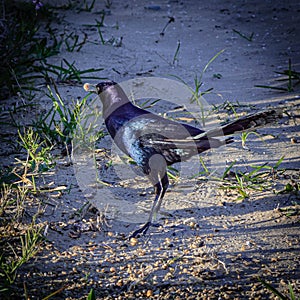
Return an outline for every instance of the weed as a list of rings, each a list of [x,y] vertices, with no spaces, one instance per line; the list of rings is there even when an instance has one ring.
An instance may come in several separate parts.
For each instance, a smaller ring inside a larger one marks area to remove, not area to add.
[[[105,135],[104,131],[98,128],[99,123],[98,125],[95,121],[95,117],[93,116],[88,116],[90,117],[82,118],[80,123],[78,123],[76,130],[75,134],[74,132],[73,144],[82,149],[87,149],[94,150],[94,143],[100,139],[105,136]]]
[[[7,18],[8,21],[4,24],[5,34],[1,35],[0,58],[2,62],[0,69],[0,84],[2,87],[0,97],[4,98],[19,91],[29,90],[30,91],[37,90],[34,86],[34,82],[38,79],[45,79],[49,83],[51,76],[55,76],[57,82],[82,82],[83,79],[92,79],[99,78],[88,74],[104,70],[102,68],[94,69],[80,70],[76,68],[75,62],[71,63],[64,58],[59,66],[47,63],[47,58],[58,53],[63,41],[56,38],[56,35],[48,24],[45,28],[48,32],[48,37],[39,37],[40,26],[36,15],[32,15],[32,7],[29,12],[23,8],[19,10],[10,8]],[[71,33],[64,40],[68,51],[79,51],[86,42],[87,37],[84,33],[83,41],[79,42],[79,36]]]
[[[42,240],[42,226],[35,225],[36,218],[41,212],[40,208],[31,218],[29,224],[25,224],[22,220],[30,215],[26,214],[26,204],[33,200],[35,204],[37,200],[32,193],[36,193],[38,189],[35,184],[35,174],[28,172],[30,168],[30,159],[37,160],[37,154],[39,146],[38,141],[30,128],[25,136],[22,136],[23,143],[27,149],[28,153],[26,161],[17,160],[17,166],[10,172],[16,177],[11,180],[12,184],[6,184],[2,177],[1,179],[0,217],[0,225],[2,230],[1,235],[0,275],[0,292],[4,294],[9,294],[12,284],[15,282],[19,268],[33,258],[39,250]]]
[[[109,9],[112,5],[112,0],[105,0],[105,4],[106,8],[108,8]]]
[[[172,62],[174,66],[178,61],[178,57],[181,44],[180,40],[178,40],[177,47],[173,58],[173,62]]]
[[[288,64],[288,69],[283,71],[284,72],[274,72],[276,73],[285,76],[287,76],[287,78],[284,78],[278,79],[275,81],[282,82],[286,82],[287,80],[287,86],[285,87],[272,86],[264,85],[255,85],[255,87],[272,89],[275,90],[289,92],[293,92],[295,87],[300,83],[300,72],[293,70],[292,71],[292,66],[291,59],[289,59]],[[297,81],[294,83],[292,82]]]
[[[4,293],[9,292],[11,285],[15,282],[18,271],[20,267],[34,257],[38,251],[42,240],[41,235],[42,227],[35,225],[35,221],[41,210],[39,209],[37,213],[32,216],[29,225],[22,222],[26,212],[25,208],[27,203],[33,199],[38,200],[32,196],[38,191],[35,181],[35,177],[38,173],[30,173],[30,169],[37,170],[41,163],[48,159],[48,153],[43,151],[43,143],[40,143],[39,138],[31,127],[23,132],[23,134],[19,133],[22,145],[27,151],[27,157],[25,161],[16,159],[16,167],[9,173],[14,175],[14,178],[10,177],[10,184],[6,184],[8,178],[1,177],[0,220],[0,225],[3,230],[2,234],[0,262],[0,291]]]
[[[270,284],[265,281],[259,277],[257,279],[270,291],[281,300],[296,300],[296,297],[292,287],[290,283],[289,282],[288,288],[289,286],[289,297],[288,297],[284,295],[277,289]]]
[[[237,100],[236,103],[230,102],[232,101],[225,100],[222,104],[218,105],[213,104],[213,109],[211,110],[218,112],[222,110],[227,110],[225,111],[231,112],[233,113],[236,118],[237,116],[236,108],[241,106],[240,105],[240,104]]]
[[[78,148],[85,151],[87,148],[94,153],[94,148],[95,142],[101,138],[105,135],[104,131],[99,127],[101,126],[100,117],[102,115],[102,111],[100,109],[96,109],[97,106],[93,103],[99,99],[96,96],[89,105],[85,105],[85,103],[82,104],[78,113],[77,118],[76,127],[73,132],[73,144],[74,150]],[[90,94],[89,94],[83,99],[84,103],[88,98]],[[90,109],[93,107],[93,110]]]
[[[244,107],[248,108],[255,109],[255,105],[247,104],[243,104],[241,103],[237,100],[233,102],[234,101],[225,100],[222,104],[218,105],[212,104],[213,108],[212,110],[215,112],[228,111],[226,112],[231,113],[236,117],[234,118],[238,118],[238,111],[237,113],[238,108],[242,108]]]
[[[199,157],[200,162],[204,170],[204,174],[209,175],[211,173],[205,163],[202,157]]]
[[[245,148],[246,148],[246,143],[247,139],[250,134],[253,134],[260,138],[261,138],[260,134],[254,131],[249,131],[245,132],[242,132],[241,135],[242,147]]]
[[[169,18],[168,22],[166,24],[163,28],[161,32],[160,33],[161,36],[164,36],[166,28],[168,27],[170,23],[175,22],[175,18],[174,17],[170,17],[169,15],[168,19]]]
[[[168,177],[172,179],[177,182],[179,180],[180,176],[179,171],[174,167],[168,166],[167,168],[168,172],[167,170]]]
[[[21,250],[19,254],[15,247],[13,247],[7,240],[5,245],[6,251],[1,253],[0,260],[0,276],[3,281],[1,282],[0,291],[4,292],[8,290],[9,288],[15,281],[18,269],[25,263],[31,259],[38,252],[41,241],[41,228],[36,228],[35,226],[31,226],[26,232],[25,235],[20,237],[20,242]]]
[[[233,166],[237,163],[235,161],[230,164],[226,169],[221,177],[217,177],[211,178],[221,183],[219,189],[228,190],[232,190],[236,191],[239,195],[236,200],[243,200],[250,197],[250,190],[261,191],[271,187],[271,183],[268,181],[268,177],[274,175],[274,172],[278,171],[280,165],[285,157],[281,157],[273,167],[266,164],[268,163],[258,166],[250,166],[251,170],[247,172],[244,172],[240,170],[232,171]]]
[[[19,137],[21,141],[21,145],[27,152],[30,158],[28,162],[32,171],[37,172],[41,172],[49,170],[53,165],[53,161],[50,152],[52,147],[47,146],[45,141],[41,141],[39,135],[35,132],[34,132],[32,127],[28,127],[30,128],[24,129],[23,135],[19,130]]]
[[[102,17],[101,21],[98,21],[96,18],[95,22],[96,20],[96,25],[100,39],[102,45],[105,45],[106,42],[105,41],[103,37],[103,36],[102,32],[101,27],[103,27],[104,20],[105,14],[104,12],[102,15]]]
[[[73,33],[71,33],[65,37],[64,42],[66,46],[68,52],[72,52],[76,50],[76,52],[79,52],[83,46],[86,42],[88,37],[86,33],[83,33],[84,35],[82,42],[79,42],[79,35],[76,34],[72,32]]]
[[[52,15],[45,9],[39,11],[38,17],[30,4],[31,3],[11,1],[5,1],[3,9],[4,15],[2,22],[3,31],[0,37],[0,83],[1,87],[0,98],[3,99],[22,90],[29,85],[32,90],[32,82],[41,76],[37,74],[35,69],[40,63],[48,57],[57,54],[60,46],[56,39],[52,40],[52,36],[50,35],[51,39],[44,37],[39,37],[40,26],[39,21],[43,17],[48,18]]]
[[[247,182],[243,176],[244,174],[241,172],[232,172],[231,170],[234,165],[237,162],[233,161],[226,169],[223,174],[221,178],[216,178],[216,179],[221,181],[222,182],[220,188],[220,189],[229,190],[235,190],[240,196],[236,199],[239,200],[244,199],[249,197],[249,193],[247,191],[250,185],[247,184]],[[231,177],[230,179],[225,179],[228,178]]]
[[[92,288],[89,293],[87,299],[88,300],[96,300],[96,297],[94,289]]]
[[[278,194],[289,194],[291,193],[298,194],[300,190],[300,182],[296,182],[295,180],[291,179],[291,181],[286,184],[284,188],[284,189],[281,190],[276,193]]]
[[[1,220],[0,225],[6,228],[8,224],[19,223],[20,219],[22,218],[24,209],[23,208],[23,204],[25,200],[28,190],[26,187],[22,186],[14,188],[11,184],[2,183],[1,188],[0,210],[0,214]],[[17,175],[15,179],[17,180]]]
[[[36,172],[31,173],[31,165],[29,162],[29,155],[28,153],[26,160],[24,161],[17,159],[16,160],[16,164],[21,167],[13,169],[13,173],[19,180],[14,181],[13,183],[17,188],[21,195],[25,197],[30,189],[32,191],[37,193],[37,190],[35,182],[35,177],[38,173]]]
[[[92,12],[91,11],[93,10],[95,2],[95,0],[92,0],[90,4],[89,5],[88,0],[84,0],[83,2],[84,8],[80,9],[80,11]]]
[[[162,100],[160,99],[154,99],[154,100],[150,98],[145,100],[141,103],[136,103],[135,99],[132,99],[132,101],[133,103],[141,108],[146,109],[148,109],[152,107],[157,103]]]
[[[104,39],[102,31],[102,29],[100,28],[104,27],[104,20],[106,13],[107,12],[103,11],[101,13],[102,16],[100,21],[99,21],[96,19],[95,18],[97,30],[99,35],[100,41],[102,45],[111,45],[115,47],[121,47],[122,45],[123,38],[122,36],[117,38],[113,37],[112,37],[109,39]],[[119,26],[117,22],[113,27],[117,29],[119,29]]]
[[[73,83],[75,82],[82,83],[82,80],[91,79],[99,79],[99,76],[94,76],[90,75],[86,76],[83,74],[93,73],[104,70],[102,69],[104,68],[91,68],[84,70],[79,70],[75,65],[75,61],[72,63],[70,63],[65,59],[64,58],[59,66],[47,63],[43,63],[43,66],[39,68],[39,72],[44,76],[45,79],[49,84],[52,80],[53,82],[51,74],[55,75],[56,77],[55,81],[59,83]]]
[[[191,176],[191,179],[197,178],[202,180],[206,181],[208,180],[208,176],[210,176],[213,172],[209,170],[209,169],[206,165],[202,157],[200,155],[199,160],[201,165],[203,169],[203,171],[201,171]]]
[[[254,32],[253,32],[248,36],[247,36],[239,31],[234,29],[233,28],[233,32],[237,33],[239,36],[245,39],[250,42],[254,41],[253,40]]]
[[[300,203],[293,201],[291,206],[280,208],[279,206],[278,211],[280,212],[287,217],[298,216],[300,215]],[[295,222],[300,222],[300,220],[299,220]],[[300,190],[297,190],[297,194],[298,192]]]
[[[58,145],[69,146],[74,138],[76,144],[81,147],[91,147],[95,141],[104,136],[103,131],[99,129],[99,115],[102,113],[95,111],[91,111],[88,105],[86,105],[89,98],[90,94],[86,95],[84,98],[73,101],[70,106],[66,105],[59,92],[57,86],[53,82],[53,89],[48,85],[48,92],[47,96],[52,100],[52,107],[46,115],[41,115],[39,119],[32,125],[41,138],[45,140],[47,144],[51,146]]]
[[[177,79],[189,88],[192,94],[190,101],[193,103],[195,102],[200,108],[201,119],[203,127],[205,127],[206,121],[207,116],[208,117],[209,113],[208,113],[203,100],[203,96],[212,92],[213,88],[210,88],[204,91],[201,90],[203,83],[202,79],[204,74],[210,65],[219,55],[225,51],[224,49],[220,51],[212,58],[209,61],[205,66],[200,75],[195,74],[194,81],[194,88],[189,87],[189,85],[181,78],[175,75],[171,75],[171,76],[176,78]]]
[[[81,100],[74,102],[71,108],[66,105],[63,100],[58,90],[56,85],[54,83],[54,92],[48,85],[48,96],[52,101],[53,106],[51,110],[45,115],[40,117],[33,125],[37,131],[39,135],[47,141],[50,145],[57,144],[69,144],[75,131],[76,127],[79,122],[80,113],[87,101],[88,95]]]

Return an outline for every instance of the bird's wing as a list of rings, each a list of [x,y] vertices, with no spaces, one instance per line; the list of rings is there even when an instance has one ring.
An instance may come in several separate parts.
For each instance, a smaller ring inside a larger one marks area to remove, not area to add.
[[[233,142],[233,139],[227,139],[223,141],[218,139],[205,137],[201,139],[196,140],[184,139],[177,139],[167,138],[163,136],[157,134],[147,135],[147,134],[140,137],[140,145],[144,148],[150,148],[155,150],[155,153],[159,153],[164,156],[168,164],[174,164],[172,163],[183,161],[197,154],[205,151],[212,148],[217,148],[225,144]]]
[[[170,138],[174,140],[183,140],[188,137],[192,137],[204,133],[204,131],[195,127],[168,119],[166,119],[160,116],[152,114],[153,113],[148,113],[135,118],[130,121],[130,127],[134,129],[134,128],[138,128],[138,130],[142,130],[143,134],[159,134],[167,138]]]
[[[188,159],[192,156],[205,151],[211,148],[216,148],[229,142],[229,140],[223,141],[205,136],[196,140],[192,139],[192,136],[197,134],[199,135],[204,133],[204,131],[188,125],[161,118],[153,118],[152,116],[144,117],[140,120],[136,120],[130,121],[130,125],[127,127],[127,131],[131,133],[125,135],[127,138],[126,142],[128,146],[128,138],[130,135],[136,142],[137,140],[139,146],[134,148],[128,152],[136,151],[136,148],[142,149],[142,151],[150,151],[153,153],[158,153],[164,156],[168,164],[171,164]],[[136,152],[132,154],[135,156]]]

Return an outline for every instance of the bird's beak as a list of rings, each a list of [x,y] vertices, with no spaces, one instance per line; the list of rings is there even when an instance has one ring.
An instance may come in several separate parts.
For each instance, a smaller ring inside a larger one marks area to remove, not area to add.
[[[96,93],[97,95],[97,92],[96,85],[91,84],[87,83],[86,82],[83,86],[84,90],[88,92]]]

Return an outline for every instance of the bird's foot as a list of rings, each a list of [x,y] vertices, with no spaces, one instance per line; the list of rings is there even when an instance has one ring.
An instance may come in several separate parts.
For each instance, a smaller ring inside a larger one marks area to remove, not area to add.
[[[133,232],[132,236],[131,234],[129,238],[134,238],[140,235],[141,234],[145,235],[151,225],[151,222],[148,222],[145,224],[140,228]]]
[[[161,225],[156,223],[147,222],[147,223],[143,225],[143,226],[132,233],[129,237],[129,239],[131,238],[135,238],[141,235],[141,234],[145,235],[148,230],[151,227],[149,226],[158,227]]]

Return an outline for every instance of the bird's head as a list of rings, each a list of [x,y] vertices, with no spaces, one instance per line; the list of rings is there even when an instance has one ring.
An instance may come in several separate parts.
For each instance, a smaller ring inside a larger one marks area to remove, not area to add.
[[[96,85],[96,90],[98,94],[102,93],[103,92],[108,89],[108,88],[117,84],[116,82],[112,81],[104,81],[106,82],[101,82]]]
[[[116,85],[117,85],[117,83],[113,81],[103,81],[105,82],[101,82],[96,85],[93,84],[85,83],[83,87],[85,91],[89,92],[96,93],[99,95],[110,87]]]
[[[116,82],[112,81],[103,81],[105,82],[101,82],[96,85],[92,85],[88,83],[84,83],[84,89],[89,92],[96,93],[98,94],[103,105],[103,115],[105,118],[108,116],[119,107],[125,104],[130,102],[127,96],[123,90]]]

